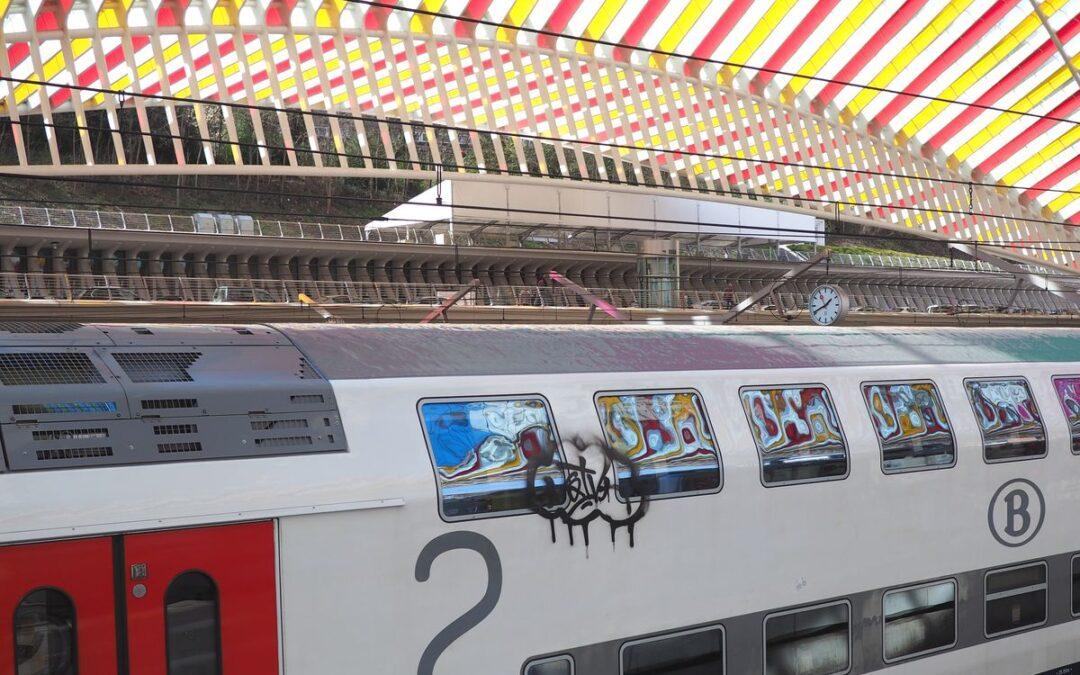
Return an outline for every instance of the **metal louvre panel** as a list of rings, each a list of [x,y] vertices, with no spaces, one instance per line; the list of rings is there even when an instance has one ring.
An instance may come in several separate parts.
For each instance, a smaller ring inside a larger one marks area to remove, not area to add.
[[[149,325],[89,327],[27,324],[10,327],[12,332],[0,332],[0,430],[9,471],[265,456],[345,450],[345,438],[331,387],[301,352],[276,330],[261,326],[178,327]],[[77,333],[88,330],[115,344],[80,344]],[[27,344],[40,336],[52,336],[53,342],[33,348]]]
[[[196,347],[151,347],[138,349],[116,348],[108,350],[110,360],[116,362],[114,369],[133,403],[134,415],[164,417],[189,416],[196,412],[212,415],[329,411],[336,407],[328,381],[320,377],[295,347],[200,346]]]
[[[210,346],[291,346],[290,342],[276,330],[265,326],[253,325],[222,325],[196,326],[148,324],[132,326],[106,325],[97,326],[118,346],[156,347],[161,346],[191,346],[195,347]],[[0,333],[0,341],[4,334]]]
[[[40,422],[62,421],[111,420],[130,417],[126,396],[122,388],[114,379],[98,353],[92,348],[68,348],[46,347],[35,349],[16,347],[0,347],[0,383],[0,423],[31,421]]]
[[[337,413],[303,413],[284,415],[237,415],[170,418],[167,423],[154,419],[131,419],[77,424],[72,422],[3,425],[3,437],[10,468],[15,471],[168,462],[195,460],[241,458],[341,451],[346,449],[343,430]],[[277,420],[286,426],[275,428]]]
[[[27,347],[43,347],[53,345],[68,347],[79,346],[95,346],[112,344],[111,340],[99,327],[71,322],[27,321],[0,321],[0,347],[23,345]]]

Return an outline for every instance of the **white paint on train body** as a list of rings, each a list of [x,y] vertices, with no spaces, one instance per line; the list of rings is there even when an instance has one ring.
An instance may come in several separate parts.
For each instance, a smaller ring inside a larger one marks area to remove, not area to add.
[[[529,657],[848,596],[857,592],[901,586],[1080,550],[1075,514],[1080,512],[1080,458],[1070,452],[1071,434],[1052,387],[1052,376],[1080,373],[1080,362],[854,367],[332,380],[350,451],[331,454],[0,474],[0,541],[6,543],[269,518],[277,518],[283,673],[413,672],[436,635],[483,598],[492,579],[481,554],[469,549],[450,550],[432,559],[427,581],[417,581],[416,558],[429,542],[449,532],[476,532],[494,544],[501,569],[501,591],[491,612],[437,655],[436,674],[517,674]],[[603,391],[691,388],[701,393],[722,458],[724,487],[716,493],[652,501],[629,546],[628,532],[595,527],[588,547],[556,523],[554,544],[548,521],[534,514],[448,522],[440,518],[434,473],[416,404],[426,398],[538,394],[547,400],[561,438],[600,433],[593,395]],[[833,398],[849,448],[849,475],[844,480],[764,488],[755,442],[740,403],[740,386],[824,383]],[[861,393],[863,382],[930,379],[938,386],[953,428],[957,460],[953,468],[898,474],[882,473],[881,451]],[[980,433],[964,387],[964,378],[1025,375],[1040,406],[1049,452],[1042,460],[985,463]],[[892,673],[1034,674],[1080,660],[1080,622],[1074,620],[888,667]],[[1038,532],[1020,546],[1001,545],[988,524],[988,503],[1001,486],[1017,480],[1034,483],[1044,497]],[[981,628],[982,615],[960,618]]]

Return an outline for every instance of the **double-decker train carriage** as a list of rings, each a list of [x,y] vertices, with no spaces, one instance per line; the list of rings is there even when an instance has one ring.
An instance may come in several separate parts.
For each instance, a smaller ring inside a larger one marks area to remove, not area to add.
[[[945,673],[1035,674],[1080,672],[1080,331],[1065,329],[898,329],[280,325],[197,326],[0,323],[0,505],[0,672],[21,675],[291,675],[375,673],[506,675]]]

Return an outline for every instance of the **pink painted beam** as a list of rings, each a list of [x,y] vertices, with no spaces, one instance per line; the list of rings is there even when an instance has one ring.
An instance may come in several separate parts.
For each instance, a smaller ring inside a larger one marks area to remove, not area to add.
[[[571,290],[577,294],[583,299],[615,319],[621,321],[626,320],[626,317],[619,312],[614,306],[591,293],[582,287],[571,281],[556,271],[553,270],[549,272],[549,278]]]

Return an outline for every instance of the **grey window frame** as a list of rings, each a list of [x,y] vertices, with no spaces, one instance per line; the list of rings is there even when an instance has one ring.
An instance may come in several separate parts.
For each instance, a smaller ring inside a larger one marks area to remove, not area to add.
[[[762,673],[767,667],[767,623],[771,619],[829,607],[844,605],[848,610],[847,633],[847,666],[845,670],[827,674],[830,675],[845,675],[851,672],[853,667],[853,612],[851,600],[845,598],[841,600],[812,604],[766,614],[762,621],[761,635],[762,639]]]
[[[661,633],[654,634],[643,637],[626,640],[619,647],[619,675],[625,673],[625,657],[627,648],[642,644],[653,642],[711,631],[719,629],[721,633],[722,657],[722,673],[726,675],[727,669],[728,648],[726,638],[726,627],[721,623],[715,623],[688,629],[677,629]]]
[[[423,414],[422,406],[427,403],[451,403],[484,402],[540,399],[545,406],[557,446],[560,461],[565,463],[566,457],[561,438],[550,402],[545,395],[537,393],[524,394],[486,395],[472,396],[426,397],[418,400],[416,406],[419,423],[424,439],[432,469],[436,492],[437,509],[441,520],[448,523],[535,514],[533,510],[526,508],[495,512],[496,513],[461,516],[447,516],[443,510],[443,501],[442,488],[432,445]]]
[[[1050,597],[1049,586],[1049,567],[1045,560],[1035,561],[991,569],[984,572],[982,589],[983,611],[983,636],[988,639],[996,638],[1033,630],[1046,625],[1049,619],[1049,601]],[[991,600],[1006,597],[1028,593],[1038,590],[1041,586],[1045,593],[1043,621],[1008,630],[992,633],[987,632],[988,605]],[[1039,566],[1043,567],[1045,582],[1040,585],[1030,586],[1015,590],[998,592],[991,595],[986,593],[987,581],[991,575],[1026,568]]]
[[[1026,376],[1018,375],[1002,375],[1004,376],[971,377],[963,379],[963,385],[968,405],[980,434],[982,460],[987,464],[997,464],[1013,462],[1032,461],[1046,458],[1048,454],[1050,441],[1041,407],[1029,380]],[[1042,454],[1025,457],[1020,457],[991,460],[986,457],[986,434],[979,419],[968,383],[975,382],[1001,381],[1002,380],[1022,380],[1030,394],[1030,399],[1035,405],[1040,418],[1040,424],[1042,428],[1044,440],[1044,449]]]
[[[529,669],[534,666],[560,662],[567,662],[570,666],[570,675],[576,675],[576,665],[573,656],[569,654],[559,654],[553,656],[533,658],[528,660],[522,667],[521,671],[521,675],[527,675]]]
[[[1077,611],[1077,608],[1073,606],[1072,595],[1074,593],[1073,588],[1078,584],[1074,576],[1073,569],[1080,557],[1080,553],[1076,553],[1070,559],[1070,565],[1069,569],[1070,579],[1070,606],[1071,616],[1076,617],[1080,617],[1080,611]]]
[[[719,493],[723,489],[725,478],[722,454],[716,432],[708,413],[705,398],[698,389],[691,387],[683,388],[634,389],[626,390],[606,390],[595,392],[593,398],[594,408],[597,414],[597,419],[601,426],[601,437],[607,442],[606,435],[603,430],[602,418],[599,406],[599,398],[607,396],[628,396],[673,394],[690,393],[698,397],[702,413],[716,447],[716,453],[719,475],[719,485],[714,489],[689,491],[657,495],[648,495],[649,501]],[[619,480],[617,466],[613,471],[616,486],[615,497],[620,503],[627,503],[616,487]]]
[[[947,577],[913,585],[891,588],[883,592],[881,601],[882,611],[882,657],[884,662],[890,664],[911,660],[924,656],[953,649],[958,644],[959,628],[959,585],[955,577]],[[885,646],[884,639],[886,623],[885,612],[885,600],[888,595],[899,592],[914,591],[924,588],[946,584],[951,583],[953,590],[954,619],[953,624],[953,641],[948,645],[896,657],[890,659],[885,656]]]
[[[878,442],[880,457],[879,465],[883,474],[890,475],[918,472],[950,469],[956,467],[958,456],[956,434],[940,388],[936,382],[930,378],[903,380],[869,380],[860,382],[859,389],[859,394],[867,408],[873,433]],[[949,464],[899,469],[889,469],[885,468],[884,443],[873,422],[873,413],[870,409],[870,404],[865,395],[865,386],[886,386],[898,384],[910,385],[921,384],[929,384],[933,386],[946,417],[946,421],[949,425],[952,448],[952,460]]]
[[[748,425],[751,441],[755,447],[758,456],[759,480],[765,488],[779,488],[791,486],[824,482],[842,481],[847,479],[851,473],[852,453],[836,402],[828,386],[820,382],[815,383],[803,383],[752,385],[742,385],[738,391],[738,404],[743,413]],[[832,477],[816,478],[769,483],[765,481],[764,470],[764,459],[763,452],[754,436],[753,423],[749,417],[743,402],[743,391],[751,390],[807,388],[820,387],[827,393],[835,415],[844,446],[845,464],[845,472],[841,475]]]
[[[1062,412],[1069,435],[1069,442],[1070,452],[1074,455],[1080,455],[1080,451],[1076,450],[1073,435],[1072,424],[1067,414],[1064,409],[1064,406],[1057,391],[1056,381],[1066,379],[1080,379],[1080,375],[1076,374],[1051,375],[1051,383],[1054,389],[1054,395],[1058,403],[1058,409]]]

